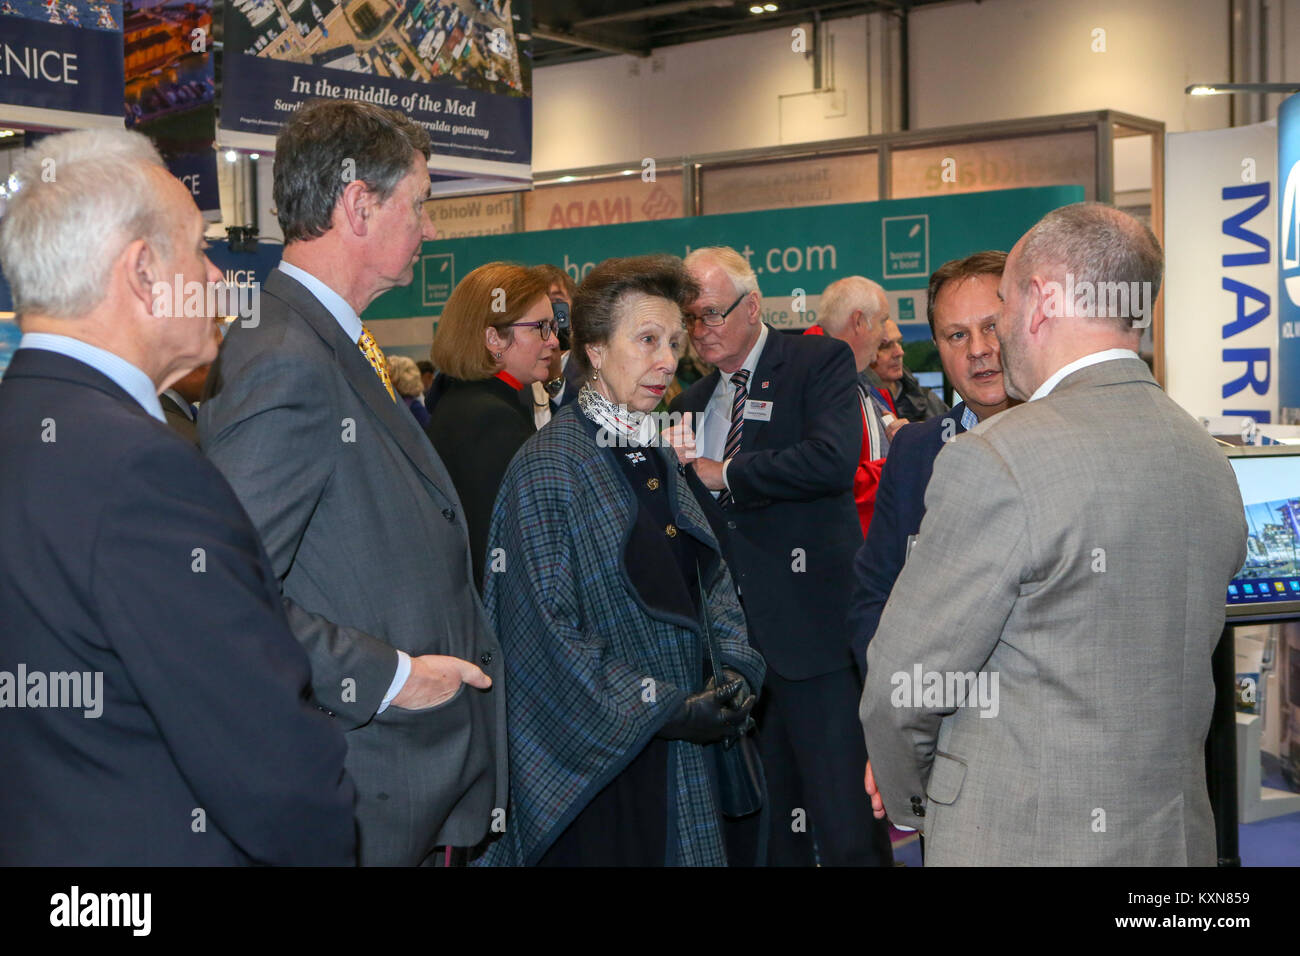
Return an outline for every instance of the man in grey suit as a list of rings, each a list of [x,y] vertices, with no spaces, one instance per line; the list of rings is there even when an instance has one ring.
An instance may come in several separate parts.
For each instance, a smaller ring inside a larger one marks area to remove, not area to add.
[[[462,509],[447,471],[406,407],[395,400],[382,352],[358,316],[380,293],[411,282],[422,241],[436,235],[427,210],[429,137],[404,116],[368,104],[336,101],[306,105],[286,126],[277,141],[273,191],[286,243],[282,262],[262,287],[259,320],[236,322],[222,348],[198,421],[202,447],[231,482],[262,536],[286,595],[298,606],[290,621],[311,659],[315,700],[348,729],[348,767],[358,788],[359,858],[363,865],[438,864],[485,840],[494,819],[504,819],[507,780],[501,655],[472,582],[469,547]]]
[[[1246,531],[1241,501],[1230,466],[1205,430],[1161,392],[1136,350],[1162,275],[1162,253],[1149,229],[1110,206],[1081,203],[1054,211],[1032,228],[1012,250],[1000,285],[997,327],[1008,394],[1026,401],[959,436],[939,453],[926,497],[926,516],[867,653],[868,675],[860,709],[870,756],[865,782],[878,816],[924,830],[928,865],[1213,865],[1216,853],[1203,750],[1215,697],[1210,660],[1223,628],[1226,584],[1244,561]]]

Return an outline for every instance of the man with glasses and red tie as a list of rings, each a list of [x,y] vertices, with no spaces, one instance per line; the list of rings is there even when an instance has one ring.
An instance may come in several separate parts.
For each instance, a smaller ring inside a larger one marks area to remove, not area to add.
[[[347,765],[356,783],[360,864],[365,865],[440,865],[457,862],[488,836],[494,809],[504,808],[507,791],[503,693],[492,686],[502,673],[501,656],[474,585],[464,509],[448,470],[408,409],[396,400],[381,347],[359,316],[381,292],[410,283],[422,243],[437,234],[427,213],[429,134],[401,114],[357,101],[324,101],[302,107],[285,126],[277,141],[273,192],[285,241],[283,260],[261,289],[260,322],[233,324],[213,368],[198,420],[201,446],[230,482],[260,533],[284,592],[304,613],[289,621],[311,660],[314,700],[347,731]]]
[[[767,676],[755,714],[768,791],[765,832],[757,815],[737,822],[728,835],[734,859],[752,859],[751,846],[766,844],[769,865],[891,865],[888,830],[874,819],[861,783],[860,763],[866,756],[856,710],[861,690],[848,645],[847,610],[853,584],[852,561],[863,540],[852,491],[862,438],[854,356],[845,343],[826,337],[787,336],[764,324],[756,276],[744,257],[728,246],[696,249],[684,261],[703,291],[685,316],[696,352],[717,369],[679,396],[671,411],[691,414],[666,435],[687,467],[688,479],[720,541],[744,606],[751,644],[768,660]]]

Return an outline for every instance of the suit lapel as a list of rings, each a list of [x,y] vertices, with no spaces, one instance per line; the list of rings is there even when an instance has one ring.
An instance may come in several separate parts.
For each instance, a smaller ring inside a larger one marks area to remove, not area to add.
[[[454,489],[448,475],[409,409],[390,397],[381,380],[357,344],[349,340],[332,314],[302,285],[277,269],[272,271],[265,285],[266,291],[279,298],[302,317],[334,352],[336,361],[348,385],[385,427],[391,437],[416,468],[447,497],[455,499]]]

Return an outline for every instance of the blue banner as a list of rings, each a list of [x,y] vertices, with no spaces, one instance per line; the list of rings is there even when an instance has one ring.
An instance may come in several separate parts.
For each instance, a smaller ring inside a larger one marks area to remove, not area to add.
[[[188,186],[199,208],[207,213],[219,213],[215,146],[215,83],[211,44],[212,22],[211,0],[125,0],[124,44],[125,48],[125,111],[127,125],[151,137],[173,174]]]
[[[86,0],[0,0],[0,105],[122,116],[123,64],[122,13],[121,0],[90,2]]]
[[[1279,279],[1279,401],[1284,422],[1300,424],[1300,94],[1294,94],[1282,103],[1278,117],[1278,182],[1280,189],[1278,241]]]
[[[355,99],[399,110],[429,130],[437,156],[527,165],[532,161],[531,64],[524,36],[528,30],[528,5],[508,0],[476,0],[473,5],[445,0],[393,0],[385,5],[364,0],[286,0],[228,0],[225,6],[221,126],[226,130],[274,136],[296,108],[313,99]]]

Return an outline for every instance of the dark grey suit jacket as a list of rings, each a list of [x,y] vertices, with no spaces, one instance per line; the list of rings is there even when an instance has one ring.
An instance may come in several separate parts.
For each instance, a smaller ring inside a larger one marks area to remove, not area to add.
[[[436,846],[474,846],[487,836],[494,809],[506,807],[507,780],[501,656],[471,578],[470,552],[462,508],[447,471],[406,406],[393,402],[364,356],[331,315],[303,285],[276,269],[263,286],[260,324],[230,329],[210,376],[198,423],[202,448],[228,478],[258,528],[291,607],[290,624],[311,658],[316,701],[348,727],[348,766],[357,786],[361,864],[410,865],[422,863]],[[479,664],[495,682],[488,692],[463,687],[451,701],[426,711],[410,711],[393,706],[374,716],[397,669],[397,648],[411,655],[447,654]]]

